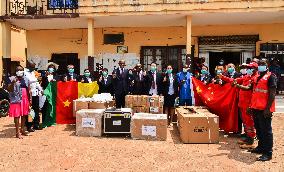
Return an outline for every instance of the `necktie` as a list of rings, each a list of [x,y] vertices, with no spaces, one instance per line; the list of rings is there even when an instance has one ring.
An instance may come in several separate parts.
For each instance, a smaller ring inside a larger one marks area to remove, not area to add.
[[[152,89],[155,89],[155,75],[156,74],[152,73],[153,78],[152,83]]]

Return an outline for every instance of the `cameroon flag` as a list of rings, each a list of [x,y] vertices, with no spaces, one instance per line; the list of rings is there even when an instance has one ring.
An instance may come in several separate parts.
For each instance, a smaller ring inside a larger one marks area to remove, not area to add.
[[[48,100],[50,110],[48,112],[50,118],[47,123],[47,124],[42,126],[50,126],[56,123],[59,124],[73,124],[75,123],[75,119],[73,116],[73,100],[77,99],[77,98],[82,96],[86,97],[90,97],[98,93],[98,85],[96,82],[90,83],[80,83],[71,81],[67,82],[63,82],[59,81],[60,82],[51,82],[48,86],[44,92],[47,97],[47,102]]]

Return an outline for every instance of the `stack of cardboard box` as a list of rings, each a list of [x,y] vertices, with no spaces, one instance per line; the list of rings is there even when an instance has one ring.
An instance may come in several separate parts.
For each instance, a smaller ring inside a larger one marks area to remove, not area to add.
[[[186,106],[188,107],[181,107],[177,108],[178,120],[178,128],[180,133],[180,137],[183,143],[218,143],[219,141],[219,117],[216,115],[211,113],[204,107]]]
[[[134,113],[148,113],[159,114],[163,113],[164,97],[162,96],[156,96],[138,95],[127,95],[125,99],[126,103],[126,107],[131,108],[132,108]]]

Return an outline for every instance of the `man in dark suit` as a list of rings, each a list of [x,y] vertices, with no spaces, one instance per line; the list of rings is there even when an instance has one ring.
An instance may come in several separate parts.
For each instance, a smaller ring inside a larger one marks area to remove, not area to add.
[[[63,81],[79,81],[79,76],[75,73],[73,72],[75,72],[74,65],[68,65],[67,68],[68,71],[67,74],[64,75]]]
[[[133,93],[135,95],[148,95],[149,93],[149,91],[147,92],[146,78],[147,72],[142,70],[142,66],[141,64],[137,64],[135,67],[135,71],[133,75],[134,80],[134,84]]]
[[[85,68],[84,73],[81,77],[81,82],[84,83],[91,83],[95,80],[94,79],[89,70],[90,69],[86,69]]]
[[[162,80],[163,78],[161,73],[157,72],[157,64],[153,62],[152,64],[151,62],[151,68],[147,75],[146,80],[146,87],[147,89],[146,93],[150,95],[161,95],[162,93]]]
[[[109,93],[113,95],[113,87],[112,78],[109,74],[108,76],[108,69],[106,68],[104,68],[102,72],[102,75],[100,76],[98,84],[99,84],[99,93]]]
[[[121,108],[125,107],[125,97],[128,93],[129,84],[128,77],[128,71],[129,70],[125,69],[125,62],[124,60],[120,60],[119,63],[119,67],[113,71],[113,83],[114,91],[116,102],[116,106],[117,108]]]

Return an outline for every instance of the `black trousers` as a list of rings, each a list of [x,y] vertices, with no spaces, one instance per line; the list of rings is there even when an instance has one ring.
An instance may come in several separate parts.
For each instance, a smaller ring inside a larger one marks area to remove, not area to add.
[[[34,109],[35,114],[35,118],[34,116],[33,122],[28,122],[28,119],[26,119],[26,122],[27,128],[35,127],[39,127],[40,122],[39,109],[39,96],[32,96],[32,106],[31,104],[33,111]]]
[[[272,122],[272,118],[270,117],[265,117],[262,110],[254,110],[254,123],[258,140],[259,140],[257,148],[261,150],[263,153],[269,156],[272,156],[273,141]]]
[[[125,106],[125,98],[126,94],[124,93],[120,93],[122,94],[115,94],[116,108],[124,108]]]
[[[242,124],[243,124],[241,112],[240,108],[238,108],[238,133],[240,133],[241,135],[242,131]]]

